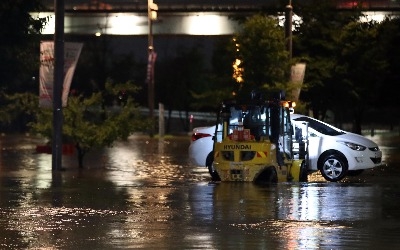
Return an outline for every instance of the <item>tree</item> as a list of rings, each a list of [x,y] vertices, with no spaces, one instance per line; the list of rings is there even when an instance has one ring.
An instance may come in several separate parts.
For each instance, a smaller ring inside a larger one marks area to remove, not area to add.
[[[234,55],[242,62],[239,66],[242,72],[243,83],[240,87],[240,91],[245,94],[254,89],[271,89],[273,90],[285,88],[289,78],[290,70],[290,60],[288,51],[286,49],[284,28],[279,25],[279,19],[259,14],[249,18],[245,21],[241,30],[235,37],[233,41],[235,44]]]
[[[262,90],[265,92],[274,92],[277,90],[289,90],[290,61],[289,54],[286,48],[284,27],[279,26],[279,19],[265,15],[259,14],[244,19],[240,19],[241,27],[240,31],[235,35],[221,39],[214,52],[212,63],[213,70],[209,77],[207,82],[202,84],[204,89],[191,92],[194,99],[192,106],[198,109],[206,107],[214,110],[224,99],[228,99],[234,97],[239,98],[248,98],[252,90]],[[238,67],[235,74],[234,66]],[[240,62],[240,64],[236,66],[236,62]]]
[[[295,5],[295,13],[301,17],[301,23],[296,25],[293,41],[293,53],[294,57],[306,59],[307,65],[307,69],[304,82],[306,87],[302,90],[300,98],[302,101],[308,103],[308,108],[313,111],[314,116],[323,120],[327,110],[334,106],[338,103],[336,91],[338,91],[335,75],[335,70],[338,60],[338,44],[337,39],[339,38],[344,26],[351,22],[359,20],[361,13],[359,9],[341,12],[336,9],[336,1],[330,0],[326,1],[310,0],[311,1],[300,2]]]
[[[388,17],[378,26],[378,35],[376,39],[379,43],[380,48],[382,49],[388,65],[386,72],[380,76],[382,79],[382,85],[379,92],[374,93],[380,97],[376,107],[376,111],[373,116],[379,119],[385,119],[386,122],[390,122],[392,126],[395,124],[400,124],[399,116],[394,115],[390,117],[384,114],[397,114],[399,106],[398,95],[398,84],[400,81],[400,49],[398,45],[400,44],[400,17]],[[384,107],[385,112],[381,112]]]
[[[32,120],[34,116],[39,110],[38,105],[38,96],[28,92],[20,93],[8,94],[3,91],[0,95],[0,99],[2,100],[2,104],[0,107],[0,124],[3,131],[7,131],[11,129],[14,131],[23,132],[27,130],[27,124]]]
[[[95,148],[100,148],[105,146],[111,147],[114,141],[127,139],[133,132],[143,131],[149,126],[149,121],[143,117],[139,112],[138,106],[130,96],[137,91],[138,87],[129,82],[124,84],[112,84],[108,82],[105,87],[108,94],[115,97],[114,105],[110,106],[104,106],[103,92],[95,92],[89,97],[85,97],[81,95],[69,97],[68,106],[63,109],[64,119],[62,132],[64,141],[69,143],[73,143],[77,150],[79,168],[83,168],[83,160],[86,153]],[[35,114],[36,120],[29,124],[33,132],[40,134],[50,140],[52,139],[52,111],[49,109],[41,109]]]
[[[339,112],[347,107],[351,107],[351,115],[353,118],[353,132],[361,134],[361,124],[365,113],[369,108],[377,106],[379,101],[379,92],[383,83],[383,76],[387,70],[388,66],[384,52],[377,39],[378,35],[378,23],[374,21],[365,22],[353,21],[348,24],[343,28],[338,40],[338,53],[337,64],[335,68],[336,89],[339,89],[344,98],[333,110]]]
[[[37,90],[37,73],[39,66],[39,44],[41,37],[40,33],[47,19],[36,19],[30,15],[30,12],[38,12],[44,9],[40,0],[1,0],[0,5],[0,60],[4,62],[0,68],[0,84],[3,90],[9,93],[18,91],[19,92],[30,90]]]

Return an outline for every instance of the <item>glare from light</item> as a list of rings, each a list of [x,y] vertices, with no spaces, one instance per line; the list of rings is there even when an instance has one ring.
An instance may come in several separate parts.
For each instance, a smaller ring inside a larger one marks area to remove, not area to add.
[[[219,15],[215,14],[207,14],[201,13],[201,14],[189,16],[186,16],[183,21],[183,32],[188,34],[195,35],[218,35],[222,33],[225,27],[229,27],[230,25],[228,21],[223,17]]]
[[[362,22],[364,22],[375,21],[379,23],[383,21],[388,15],[382,12],[366,12],[362,14],[364,14],[365,15],[360,18],[361,23]]]
[[[104,23],[108,32],[112,34],[127,35],[139,33],[144,33],[148,31],[147,22],[147,20],[145,16],[141,16],[129,14],[119,13],[115,15],[108,17],[106,23]]]
[[[233,78],[237,81],[235,82],[242,83],[243,81],[243,68],[240,67],[241,63],[241,61],[240,59],[236,59],[234,63],[233,64]]]
[[[158,20],[154,22],[153,35],[164,34],[173,34],[178,35],[182,34],[189,35],[226,35],[233,34],[239,30],[240,26],[237,21],[230,19],[228,15],[224,15],[224,13],[212,12],[195,12],[193,13],[165,14],[158,17]],[[95,34],[98,30],[99,25],[102,28],[101,33],[109,35],[144,35],[148,34],[148,18],[147,13],[112,13],[114,14],[105,13],[97,15],[83,15],[66,13],[65,19],[65,33],[88,34]],[[35,12],[30,14],[34,19],[43,18],[47,18],[47,22],[42,30],[41,34],[54,34],[55,30],[55,14],[52,12]],[[391,15],[386,12],[364,12],[364,16],[359,20],[364,21],[369,21],[373,20],[380,22]],[[301,18],[294,13],[292,18],[293,22],[301,25]],[[281,12],[277,17],[279,21],[279,25],[283,27],[285,19]],[[293,30],[298,26],[293,25]]]
[[[300,17],[297,15],[293,13],[292,20],[293,23],[296,23],[301,25],[302,21],[301,17]],[[278,15],[279,25],[279,26],[284,27],[285,23],[285,15]],[[296,27],[294,24],[292,27],[292,31],[294,31]]]
[[[52,12],[42,12],[38,13],[31,13],[31,15],[34,19],[38,19],[47,18],[47,22],[44,26],[41,33],[44,34],[54,34],[55,32],[55,14]]]

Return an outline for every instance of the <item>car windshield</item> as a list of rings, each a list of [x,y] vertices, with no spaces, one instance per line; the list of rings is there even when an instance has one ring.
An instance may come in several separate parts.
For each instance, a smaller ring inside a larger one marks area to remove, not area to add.
[[[319,132],[320,133],[331,136],[335,136],[344,134],[344,132],[342,131],[329,126],[317,120],[307,117],[300,117],[293,120],[297,121],[301,121],[308,122],[309,129],[310,128],[311,128]]]

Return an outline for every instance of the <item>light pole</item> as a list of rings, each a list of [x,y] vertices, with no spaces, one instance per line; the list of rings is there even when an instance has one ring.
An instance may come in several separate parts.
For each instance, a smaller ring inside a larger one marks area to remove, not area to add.
[[[285,32],[287,47],[287,49],[289,53],[289,58],[292,59],[292,21],[293,9],[292,5],[291,0],[289,0],[289,4],[287,6],[286,4],[285,13]]]
[[[54,54],[55,60],[53,95],[53,127],[52,150],[52,170],[60,170],[62,161],[62,130],[63,122],[62,99],[62,92],[64,76],[64,0],[55,0],[55,16],[56,18],[54,40]]]
[[[157,18],[157,12],[158,8],[157,4],[153,3],[153,0],[148,0],[148,31],[149,29],[148,36],[148,60],[147,73],[148,95],[149,116],[151,123],[150,132],[150,136],[153,136],[154,132],[154,75],[154,67],[156,56],[154,49],[153,40],[153,23]]]

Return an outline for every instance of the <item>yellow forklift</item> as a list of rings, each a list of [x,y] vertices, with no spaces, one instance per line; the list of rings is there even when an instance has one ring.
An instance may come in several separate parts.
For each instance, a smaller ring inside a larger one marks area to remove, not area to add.
[[[286,101],[282,93],[273,98],[267,99],[262,98],[259,94],[252,93],[250,101],[229,101],[223,102],[217,117],[216,129],[214,139],[213,151],[214,155],[212,163],[209,167],[209,171],[213,181],[261,182],[266,182],[270,183],[279,182],[298,181],[302,182],[307,181],[308,168],[306,160],[299,157],[309,155],[304,152],[295,155],[293,151],[293,143],[294,133],[290,118],[290,112],[295,104],[294,102]]]

